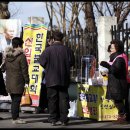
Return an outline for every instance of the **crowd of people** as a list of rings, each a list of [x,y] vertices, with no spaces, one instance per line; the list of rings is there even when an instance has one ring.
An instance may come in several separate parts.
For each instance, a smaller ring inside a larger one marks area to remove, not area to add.
[[[75,63],[74,52],[68,47],[63,44],[63,40],[64,34],[59,31],[54,31],[52,36],[45,49],[42,53],[39,59],[39,64],[44,68],[42,82],[41,90],[46,92],[46,97],[42,100],[41,105],[46,103],[48,110],[49,116],[46,122],[51,123],[52,127],[56,125],[57,121],[60,121],[63,126],[68,124],[69,119],[68,116],[70,106],[69,103],[69,98],[68,89],[70,82],[70,69]],[[2,53],[0,61],[2,65],[0,69],[0,81],[3,88],[0,89],[0,95],[6,95],[10,94],[12,102],[11,105],[11,111],[13,122],[14,124],[21,123],[27,123],[19,118],[19,111],[21,99],[24,89],[24,87],[28,87],[29,83],[29,77],[27,60],[22,47],[24,43],[22,39],[18,37],[14,37],[12,40],[12,46],[6,47],[4,55],[4,64],[2,64]],[[128,101],[129,91],[130,79],[128,76],[128,59],[124,51],[124,46],[122,42],[118,40],[112,40],[109,45],[107,50],[110,54],[110,61],[100,61],[100,65],[108,69],[108,82],[106,95],[106,99],[113,100],[118,110],[118,114],[117,123],[123,123],[129,121],[130,117],[129,110],[129,105]],[[6,86],[3,79],[2,72],[6,71]]]
[[[12,40],[12,46],[5,49],[4,58],[4,63],[1,67],[1,69],[3,72],[6,71],[6,90],[9,94],[11,97],[12,102],[11,103],[11,111],[13,122],[14,123],[26,123],[25,121],[20,119],[19,116],[21,98],[23,94],[25,85],[26,86],[28,86],[29,82],[28,66],[27,62],[26,57],[22,48],[23,44],[24,43],[22,39],[18,37],[14,37]]]
[[[40,65],[44,68],[44,71],[45,77],[43,77],[44,81],[42,83],[45,88],[46,86],[45,92],[47,88],[47,97],[48,111],[49,113],[48,122],[55,126],[57,121],[61,121],[61,125],[67,125],[68,121],[68,117],[67,117],[69,110],[68,112],[69,106],[69,98],[68,89],[70,82],[70,68],[75,65],[74,64],[75,60],[74,59],[74,54],[72,50],[66,46],[63,45],[63,41],[62,40],[64,36],[63,33],[59,32],[60,31],[57,31],[53,32],[53,37],[49,43],[46,48],[41,55],[39,61]],[[14,124],[21,123],[26,123],[25,121],[19,118],[19,111],[21,99],[22,95],[24,91],[24,87],[27,87],[29,83],[28,65],[27,62],[25,54],[24,54],[22,46],[23,46],[23,41],[22,39],[18,37],[14,37],[12,40],[12,46],[8,47],[5,49],[4,58],[4,63],[1,67],[1,71],[6,71],[6,85],[5,87],[8,94],[10,94],[12,102],[11,103],[11,111],[13,122]]]

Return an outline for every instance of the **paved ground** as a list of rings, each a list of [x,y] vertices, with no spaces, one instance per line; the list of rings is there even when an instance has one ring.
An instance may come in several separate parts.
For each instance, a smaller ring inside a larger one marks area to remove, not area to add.
[[[0,112],[0,117],[3,117],[4,119],[5,120],[0,120],[0,128],[19,128],[17,129],[26,128],[44,128],[42,129],[47,128],[58,128],[56,129],[61,128],[81,128],[79,129],[87,128],[91,128],[95,129],[94,128],[98,129],[109,128],[125,128],[123,129],[128,128],[126,129],[130,128],[130,123],[123,125],[117,124],[119,125],[112,123],[114,122],[110,122],[104,121],[106,122],[101,122],[93,120],[87,119],[74,118],[70,118],[70,120],[68,126],[61,126],[59,121],[58,123],[57,121],[57,126],[52,126],[48,123],[44,123],[45,120],[47,119],[48,115],[49,114],[45,113],[34,114],[31,112],[20,113],[20,116],[21,118],[26,120],[27,122],[27,124],[12,124],[11,113],[9,112]]]

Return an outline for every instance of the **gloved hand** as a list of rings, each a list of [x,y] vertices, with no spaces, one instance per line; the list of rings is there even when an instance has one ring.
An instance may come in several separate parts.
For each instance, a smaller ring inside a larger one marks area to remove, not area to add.
[[[28,88],[30,86],[27,84],[25,84],[24,88]]]
[[[100,65],[104,67],[109,69],[110,68],[110,64],[109,63],[105,61],[101,61]]]

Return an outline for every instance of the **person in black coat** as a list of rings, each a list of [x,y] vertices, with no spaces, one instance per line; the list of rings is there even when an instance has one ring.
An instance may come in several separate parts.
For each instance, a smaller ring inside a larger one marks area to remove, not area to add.
[[[111,53],[110,58],[110,62],[113,62],[111,66],[108,62],[102,61],[100,64],[100,65],[109,69],[108,78],[108,83],[106,95],[106,99],[114,100],[114,102],[116,106],[118,109],[118,117],[117,121],[120,123],[125,122],[126,120],[126,111],[124,101],[127,97],[127,85],[126,68],[126,64],[124,58],[120,57],[116,58],[116,57],[124,52],[123,47],[122,48],[123,43],[122,42],[117,40],[113,40],[112,42],[111,40],[111,45],[110,49]]]
[[[4,81],[2,69],[0,67],[0,87],[1,85],[0,90],[0,95],[7,96],[8,96],[8,93],[6,91],[5,82]],[[3,54],[1,52],[0,55],[0,65],[2,65]]]
[[[7,93],[4,80],[3,75],[2,69],[0,68],[0,95],[4,96],[8,96],[8,93]],[[3,54],[1,52],[0,55],[0,67],[2,65]],[[1,120],[4,118],[0,117],[0,121]]]
[[[59,119],[60,120],[62,125],[67,125],[68,119],[68,110],[70,106],[69,105],[69,98],[68,89],[70,82],[70,66],[71,68],[74,64],[74,55],[72,50],[66,46],[64,46],[62,42],[63,36],[62,32],[56,31],[54,33],[53,31],[54,42],[51,46],[47,47],[43,52],[40,57],[40,64],[46,71],[45,77],[47,89],[48,105],[49,115],[48,121],[53,124],[51,125],[56,125],[56,123]]]

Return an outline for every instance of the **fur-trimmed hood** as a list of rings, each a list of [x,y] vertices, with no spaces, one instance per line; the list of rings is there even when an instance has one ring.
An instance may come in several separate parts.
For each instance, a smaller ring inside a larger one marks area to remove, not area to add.
[[[15,48],[15,49],[12,47],[7,47],[5,50],[5,54],[4,54],[6,59],[11,62],[15,60],[17,57],[18,56],[24,53],[22,48]]]

